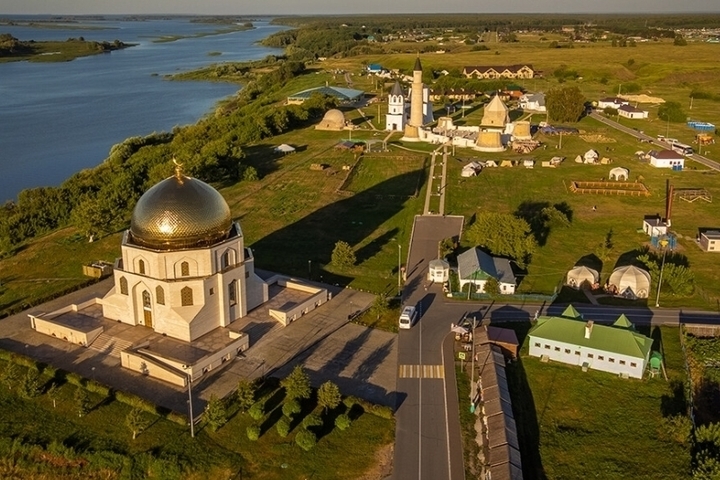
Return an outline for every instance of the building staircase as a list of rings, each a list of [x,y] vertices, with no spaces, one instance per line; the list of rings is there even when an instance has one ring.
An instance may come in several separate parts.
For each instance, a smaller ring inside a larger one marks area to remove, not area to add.
[[[120,339],[112,336],[105,333],[101,333],[89,346],[89,348],[108,355],[119,358],[122,351],[132,346],[132,342]]]

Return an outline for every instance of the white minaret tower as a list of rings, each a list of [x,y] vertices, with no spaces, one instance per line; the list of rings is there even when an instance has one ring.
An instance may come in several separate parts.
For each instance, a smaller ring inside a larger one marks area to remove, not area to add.
[[[405,100],[403,92],[399,82],[396,81],[390,93],[388,100],[388,113],[386,116],[386,131],[404,131],[407,121],[405,106]]]
[[[413,72],[413,80],[411,94],[411,100],[410,125],[418,128],[423,125],[423,95],[422,66],[419,57],[417,57]]]

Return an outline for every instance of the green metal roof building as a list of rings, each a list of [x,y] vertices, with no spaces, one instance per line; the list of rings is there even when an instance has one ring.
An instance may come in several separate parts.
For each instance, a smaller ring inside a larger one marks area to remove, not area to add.
[[[596,324],[592,321],[585,321],[580,313],[570,304],[560,317],[541,316],[528,334],[530,344],[529,353],[544,360],[552,360],[574,365],[582,366],[583,370],[594,369],[634,378],[642,378],[648,363],[653,343],[652,339],[635,331],[633,325],[623,313],[612,325]]]
[[[287,99],[289,104],[298,104],[302,103],[314,94],[318,94],[327,95],[338,99],[342,103],[353,103],[362,99],[364,95],[363,91],[354,89],[331,86],[322,86],[304,90],[288,96]]]

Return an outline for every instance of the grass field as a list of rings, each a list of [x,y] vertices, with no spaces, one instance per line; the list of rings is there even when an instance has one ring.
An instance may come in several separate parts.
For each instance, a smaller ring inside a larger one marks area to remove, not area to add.
[[[47,41],[33,42],[31,48],[30,52],[0,57],[0,63],[16,61],[47,62],[61,62],[70,61],[76,58],[91,55],[103,53],[110,53],[110,48],[115,49],[111,44],[106,44],[108,48],[105,50],[97,48],[97,42],[74,40],[69,40],[65,41]],[[133,46],[132,44],[126,44],[122,48]]]
[[[662,342],[669,382],[661,378],[638,380],[621,379],[615,375],[591,370],[584,373],[578,368],[553,362],[545,363],[527,354],[527,341],[523,347],[519,361],[508,365],[508,378],[523,457],[523,471],[526,479],[577,479],[581,478],[624,479],[682,479],[690,477],[690,445],[673,438],[664,421],[666,417],[683,414],[686,410],[683,395],[683,364],[677,329],[662,327],[652,333],[657,342]]]
[[[319,443],[307,453],[294,444],[294,435],[302,428],[298,422],[311,412],[320,413],[314,400],[303,402],[303,409],[287,438],[278,437],[274,424],[279,418],[280,405],[283,395],[275,383],[269,382],[259,393],[268,413],[260,422],[262,434],[257,442],[250,441],[246,434],[246,428],[254,423],[248,414],[238,412],[236,405],[229,409],[229,422],[215,433],[201,425],[196,430],[196,438],[190,438],[189,428],[150,414],[143,414],[149,425],[134,441],[124,420],[131,408],[121,402],[90,393],[92,410],[82,418],[77,416],[73,398],[77,386],[66,384],[60,386],[56,409],[46,394],[29,400],[18,396],[17,387],[9,391],[6,385],[0,386],[0,441],[16,439],[20,444],[46,447],[54,442],[74,450],[73,455],[34,454],[35,458],[21,459],[18,453],[14,462],[0,461],[0,477],[32,479],[51,478],[81,478],[77,476],[70,476],[73,457],[90,462],[82,478],[117,478],[193,479],[210,478],[298,479],[303,478],[328,479],[356,479],[375,466],[379,448],[388,446],[393,439],[394,422],[363,412],[362,408],[354,407],[350,416],[355,419],[346,431],[333,430],[331,421],[345,406],[323,417],[328,425],[318,430]],[[352,443],[352,455],[347,454],[348,443]],[[0,361],[4,371],[6,362]]]

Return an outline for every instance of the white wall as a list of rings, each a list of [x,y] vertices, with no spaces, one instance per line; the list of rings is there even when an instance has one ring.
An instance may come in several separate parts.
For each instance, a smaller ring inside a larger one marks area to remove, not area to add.
[[[600,350],[544,339],[529,335],[529,352],[531,356],[540,357],[544,355],[551,360],[578,366],[588,363],[589,368],[616,374],[625,374],[634,378],[642,378],[647,359],[637,358],[615,353],[611,353]],[[624,366],[621,362],[625,362]]]
[[[675,165],[681,165],[684,169],[684,160],[683,158],[671,160],[665,159],[658,159],[651,156],[650,159],[650,164],[658,168],[671,168]]]

